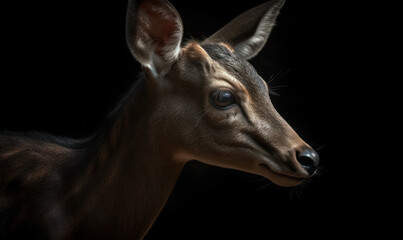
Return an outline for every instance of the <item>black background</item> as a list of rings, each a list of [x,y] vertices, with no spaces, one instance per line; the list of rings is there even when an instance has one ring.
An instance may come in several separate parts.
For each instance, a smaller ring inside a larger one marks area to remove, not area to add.
[[[372,14],[366,7],[371,4],[358,4],[313,0],[309,1],[287,0],[268,43],[259,55],[251,61],[261,76],[268,80],[272,74],[283,74],[274,84],[281,96],[272,96],[274,106],[304,140],[317,149],[321,157],[321,174],[308,183],[296,188],[280,188],[257,176],[230,170],[217,168],[193,162],[186,166],[167,204],[146,239],[273,239],[299,237],[320,238],[358,236],[390,233],[390,229],[379,226],[395,213],[389,210],[384,200],[388,202],[395,197],[379,180],[380,176],[372,171],[382,167],[373,161],[374,156],[382,157],[383,153],[377,150],[377,143],[368,132],[367,110],[377,108],[376,99],[370,97],[366,72],[372,71],[370,66],[364,66],[375,51],[367,48],[363,40],[368,31],[379,27],[375,20],[369,25],[364,19]],[[125,38],[126,1],[109,0],[31,1],[23,0],[1,4],[0,130],[24,131],[38,130],[76,138],[88,136],[98,129],[104,118],[136,78],[140,67],[127,50]],[[210,35],[240,13],[263,2],[258,0],[238,1],[172,1],[184,21],[185,39],[202,39]]]

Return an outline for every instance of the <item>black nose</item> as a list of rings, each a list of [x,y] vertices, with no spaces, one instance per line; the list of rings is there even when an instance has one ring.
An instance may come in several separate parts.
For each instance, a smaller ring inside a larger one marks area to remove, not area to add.
[[[313,175],[318,167],[319,165],[319,156],[316,151],[315,151],[311,149],[308,149],[301,152],[297,152],[297,159],[298,161],[301,165],[309,174],[309,175]]]

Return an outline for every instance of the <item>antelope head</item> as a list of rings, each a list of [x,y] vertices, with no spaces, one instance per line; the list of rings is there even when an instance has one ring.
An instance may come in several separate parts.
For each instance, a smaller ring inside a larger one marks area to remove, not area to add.
[[[127,23],[127,42],[134,57],[142,65],[147,77],[146,89],[151,128],[159,131],[150,134],[156,139],[162,139],[166,143],[164,147],[167,154],[171,154],[172,159],[184,161],[197,160],[212,165],[239,170],[263,176],[280,186],[295,186],[314,174],[319,162],[319,155],[308,145],[297,134],[277,112],[271,102],[269,95],[269,87],[247,60],[256,55],[264,46],[274,25],[275,20],[285,0],[272,0],[247,11],[236,18],[210,37],[200,42],[192,41],[182,44],[183,28],[182,20],[173,6],[167,0],[145,0],[129,3]]]

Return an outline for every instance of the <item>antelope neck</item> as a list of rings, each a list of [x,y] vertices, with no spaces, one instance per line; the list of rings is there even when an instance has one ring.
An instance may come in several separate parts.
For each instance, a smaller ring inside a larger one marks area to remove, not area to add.
[[[92,227],[81,230],[89,233],[98,232],[100,238],[112,237],[131,238],[137,239],[144,236],[151,226],[167,201],[185,163],[173,160],[169,152],[164,152],[164,143],[162,138],[156,134],[157,130],[149,127],[151,119],[147,113],[146,100],[142,93],[143,88],[137,84],[131,91],[114,112],[115,117],[110,117],[105,126],[93,139],[89,150],[91,158],[79,183],[88,182],[88,186],[81,189],[81,194],[86,195],[82,216],[85,222]],[[124,232],[127,235],[121,236]]]

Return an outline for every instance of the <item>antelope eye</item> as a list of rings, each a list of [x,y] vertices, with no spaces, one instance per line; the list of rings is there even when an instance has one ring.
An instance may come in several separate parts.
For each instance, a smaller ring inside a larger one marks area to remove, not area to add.
[[[222,110],[228,109],[232,107],[235,103],[235,98],[230,90],[216,90],[210,94],[210,103],[216,108]]]

